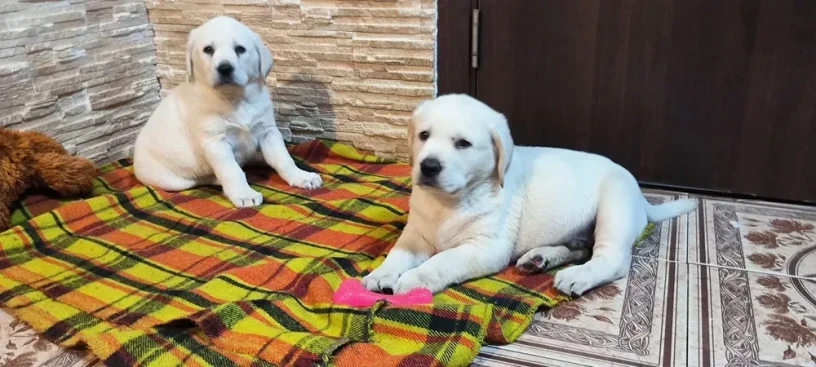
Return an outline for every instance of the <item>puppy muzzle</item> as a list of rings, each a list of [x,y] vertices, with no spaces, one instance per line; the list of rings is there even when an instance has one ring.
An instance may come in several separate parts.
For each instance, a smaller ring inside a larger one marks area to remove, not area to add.
[[[442,163],[437,158],[431,157],[423,159],[420,163],[420,172],[421,174],[418,181],[419,184],[425,186],[431,186],[433,187],[438,186],[438,178],[443,169]]]
[[[216,69],[218,77],[216,85],[232,84],[236,84],[235,83],[233,76],[235,69],[233,65],[228,62],[223,62],[218,65]]]

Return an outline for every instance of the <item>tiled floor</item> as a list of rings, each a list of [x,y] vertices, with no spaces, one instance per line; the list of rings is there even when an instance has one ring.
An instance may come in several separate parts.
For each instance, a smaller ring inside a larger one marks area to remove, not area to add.
[[[629,277],[595,291],[579,300],[564,304],[539,315],[525,335],[513,345],[484,348],[475,365],[487,366],[816,366],[816,208],[700,197],[700,211],[662,225],[645,243],[633,250],[635,257]],[[673,195],[651,193],[653,199],[671,199]]]
[[[485,347],[473,365],[483,366],[816,366],[816,208],[700,197],[700,208],[697,212],[663,224],[642,244],[633,249],[634,258],[629,277],[601,288],[579,299],[538,315],[529,330],[514,344],[498,347]],[[40,339],[25,326],[4,314],[0,314],[0,366],[23,366],[78,367],[94,364],[93,359],[74,352],[67,352]],[[684,195],[650,192],[648,196],[655,201],[669,200]]]

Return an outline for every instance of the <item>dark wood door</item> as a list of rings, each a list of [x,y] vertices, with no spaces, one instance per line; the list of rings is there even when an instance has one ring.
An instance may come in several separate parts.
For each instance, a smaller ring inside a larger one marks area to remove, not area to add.
[[[604,154],[631,170],[641,182],[801,201],[816,201],[816,152],[813,141],[816,137],[816,0],[479,0],[476,6],[480,9],[479,66],[468,81],[475,84],[475,90],[456,86],[457,71],[444,75],[452,60],[447,60],[446,45],[461,42],[450,37],[452,25],[440,24],[440,91],[468,91],[508,116],[515,140],[520,144],[564,147]],[[444,4],[460,0],[440,0],[441,20],[445,19]]]

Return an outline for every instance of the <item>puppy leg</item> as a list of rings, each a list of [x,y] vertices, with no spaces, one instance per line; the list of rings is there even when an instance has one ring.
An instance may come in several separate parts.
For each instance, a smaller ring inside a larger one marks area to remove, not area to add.
[[[431,257],[434,251],[433,247],[422,239],[417,233],[413,226],[409,222],[406,226],[394,247],[389,253],[383,263],[371,273],[362,279],[362,283],[368,290],[380,292],[390,289],[392,290],[398,279],[403,273],[418,266]]]
[[[146,185],[155,187],[170,192],[177,192],[187,190],[200,185],[208,183],[176,176],[173,172],[168,172],[166,175],[154,178],[155,177],[144,177],[144,175],[138,176],[139,181]]]
[[[203,142],[202,146],[206,160],[211,167],[227,198],[237,207],[249,207],[259,205],[262,201],[262,195],[250,187],[246,179],[246,176],[238,163],[229,143],[219,139],[208,139]]]
[[[584,264],[567,268],[558,272],[555,277],[555,285],[557,289],[568,295],[580,295],[587,291],[596,287],[624,277],[628,273],[631,261],[631,248],[646,225],[647,221],[639,191],[634,184],[621,179],[612,178],[604,186],[597,213],[595,232],[595,241],[592,258]]]
[[[589,256],[589,249],[582,246],[560,245],[554,246],[544,246],[532,249],[526,253],[517,261],[516,266],[520,271],[528,273],[533,273],[546,271],[557,267],[585,259]]]
[[[465,243],[454,248],[438,253],[417,267],[404,273],[397,281],[393,289],[395,294],[401,294],[406,293],[413,289],[422,287],[430,290],[434,293],[441,291],[450,285],[496,273],[507,267],[513,250],[510,245],[491,239],[486,243]]]
[[[265,162],[276,170],[281,177],[291,186],[307,189],[314,189],[319,188],[322,184],[322,179],[317,173],[303,171],[297,167],[286,148],[281,134],[276,128],[272,128],[264,137],[261,144],[261,149]]]

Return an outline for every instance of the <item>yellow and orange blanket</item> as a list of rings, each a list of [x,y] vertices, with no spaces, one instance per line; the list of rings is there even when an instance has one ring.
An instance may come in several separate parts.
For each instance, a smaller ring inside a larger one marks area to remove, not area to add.
[[[107,165],[96,182],[95,197],[83,201],[61,202],[40,197],[29,198],[13,216],[18,225],[0,235],[0,303],[41,333],[65,346],[85,346],[109,366],[397,366],[468,366],[484,343],[500,344],[514,341],[527,327],[534,313],[542,306],[552,306],[565,298],[553,290],[551,274],[527,276],[510,269],[500,274],[459,285],[436,295],[433,306],[393,307],[381,303],[371,309],[355,309],[331,304],[332,294],[344,278],[360,278],[380,264],[406,224],[410,186],[409,166],[389,162],[334,142],[315,141],[290,148],[299,166],[323,174],[325,188],[309,192],[291,188],[269,169],[248,172],[252,187],[263,193],[266,203],[256,208],[235,209],[215,186],[172,194],[147,188],[136,181],[128,160]]]

